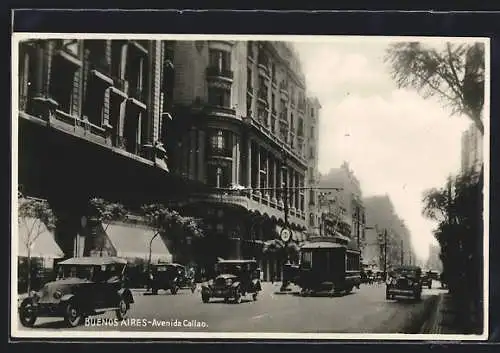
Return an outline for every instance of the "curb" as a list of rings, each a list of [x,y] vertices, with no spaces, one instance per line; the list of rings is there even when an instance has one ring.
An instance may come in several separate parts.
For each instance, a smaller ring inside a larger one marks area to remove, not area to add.
[[[420,328],[417,333],[422,334],[441,334],[441,327],[439,318],[440,312],[444,298],[443,294],[442,294],[430,299],[432,301],[424,311],[424,316],[423,316],[425,321],[420,325]],[[428,317],[427,319],[424,318]]]

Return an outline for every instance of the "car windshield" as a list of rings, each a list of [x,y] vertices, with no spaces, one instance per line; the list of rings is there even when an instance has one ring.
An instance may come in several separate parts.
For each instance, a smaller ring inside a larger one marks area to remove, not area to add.
[[[237,276],[243,273],[244,272],[248,272],[252,271],[252,264],[250,263],[217,263],[215,267],[216,273],[217,275],[222,274],[230,274],[237,275]]]
[[[97,282],[102,281],[110,281],[117,280],[121,277],[123,266],[111,264],[112,265],[73,265],[59,266],[57,279],[68,278],[77,278],[84,279]]]

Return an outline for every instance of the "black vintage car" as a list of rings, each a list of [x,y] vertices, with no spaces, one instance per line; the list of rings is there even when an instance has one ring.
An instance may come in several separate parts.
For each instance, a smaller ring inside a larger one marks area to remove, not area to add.
[[[117,318],[121,320],[126,318],[131,305],[134,301],[131,291],[125,287],[127,261],[123,259],[114,257],[77,257],[60,262],[57,266],[58,275],[56,280],[45,284],[40,291],[31,293],[21,303],[19,309],[20,321],[23,326],[32,327],[38,317],[63,317],[68,326],[75,327],[79,325],[86,316],[101,314],[107,311],[115,311]]]
[[[260,271],[255,260],[219,260],[215,265],[215,278],[211,279],[207,282],[202,284],[202,301],[207,304],[211,298],[223,298],[226,303],[231,299],[236,303],[241,303],[242,297],[251,294],[254,301],[257,300],[258,293],[261,291],[260,275]]]
[[[196,285],[193,277],[188,275],[183,265],[175,263],[158,263],[156,264],[151,264],[149,276],[149,286],[151,289],[153,294],[157,294],[159,289],[168,290],[174,295],[177,294],[178,290],[182,288],[188,288],[193,292],[196,290]]]
[[[313,294],[323,291],[327,291],[333,294],[348,293],[352,291],[354,287],[359,288],[361,283],[360,250],[337,243],[328,241],[319,241],[305,244],[301,248],[301,260],[297,284],[301,287],[303,295]]]
[[[422,272],[421,267],[407,265],[405,266],[399,266],[394,268],[390,273],[386,283],[386,299],[394,299],[397,297],[409,297],[417,300],[421,300],[422,286],[422,279],[421,281]]]

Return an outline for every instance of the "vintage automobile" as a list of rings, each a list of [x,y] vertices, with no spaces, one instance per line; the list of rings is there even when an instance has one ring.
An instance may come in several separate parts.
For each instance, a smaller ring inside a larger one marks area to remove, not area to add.
[[[399,266],[394,268],[390,273],[386,283],[386,300],[393,299],[397,297],[409,297],[420,301],[422,290],[422,271],[420,267],[407,265],[405,266]]]
[[[178,290],[182,288],[189,288],[194,293],[196,288],[196,284],[193,277],[188,275],[183,265],[175,263],[157,263],[155,264],[151,264],[149,276],[149,288],[151,288],[153,294],[158,294],[158,289],[169,290],[173,295],[177,294]]]
[[[127,261],[116,257],[76,257],[60,262],[57,266],[58,275],[56,280],[45,284],[38,292],[34,291],[22,301],[19,307],[20,320],[22,325],[28,327],[33,327],[38,317],[63,317],[68,326],[75,327],[79,325],[85,317],[100,314],[109,311],[115,311],[118,320],[125,319],[132,303],[134,303],[132,292],[125,286]]]
[[[281,291],[285,291],[289,290],[289,285],[292,284],[296,284],[298,280],[299,276],[299,272],[300,268],[299,265],[293,264],[289,262],[283,265],[283,273],[282,284],[280,289]]]
[[[350,293],[354,287],[359,288],[361,283],[360,252],[354,247],[328,241],[320,241],[307,243],[301,247],[301,261],[297,283],[301,288],[301,292],[304,296],[324,291],[328,291],[331,294]]]
[[[242,302],[242,297],[251,294],[254,301],[256,301],[258,294],[262,289],[260,279],[260,271],[255,260],[219,260],[215,265],[215,278],[211,279],[207,282],[202,284],[201,293],[203,302],[208,303],[211,298],[223,298],[225,302],[229,302],[231,298],[238,304]]]

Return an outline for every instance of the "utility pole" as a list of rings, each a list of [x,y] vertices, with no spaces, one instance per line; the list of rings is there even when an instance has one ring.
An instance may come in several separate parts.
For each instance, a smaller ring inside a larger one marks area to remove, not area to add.
[[[387,229],[384,229],[384,274],[385,280],[387,277]]]
[[[405,264],[404,263],[404,243],[402,239],[401,241],[401,265]]]

